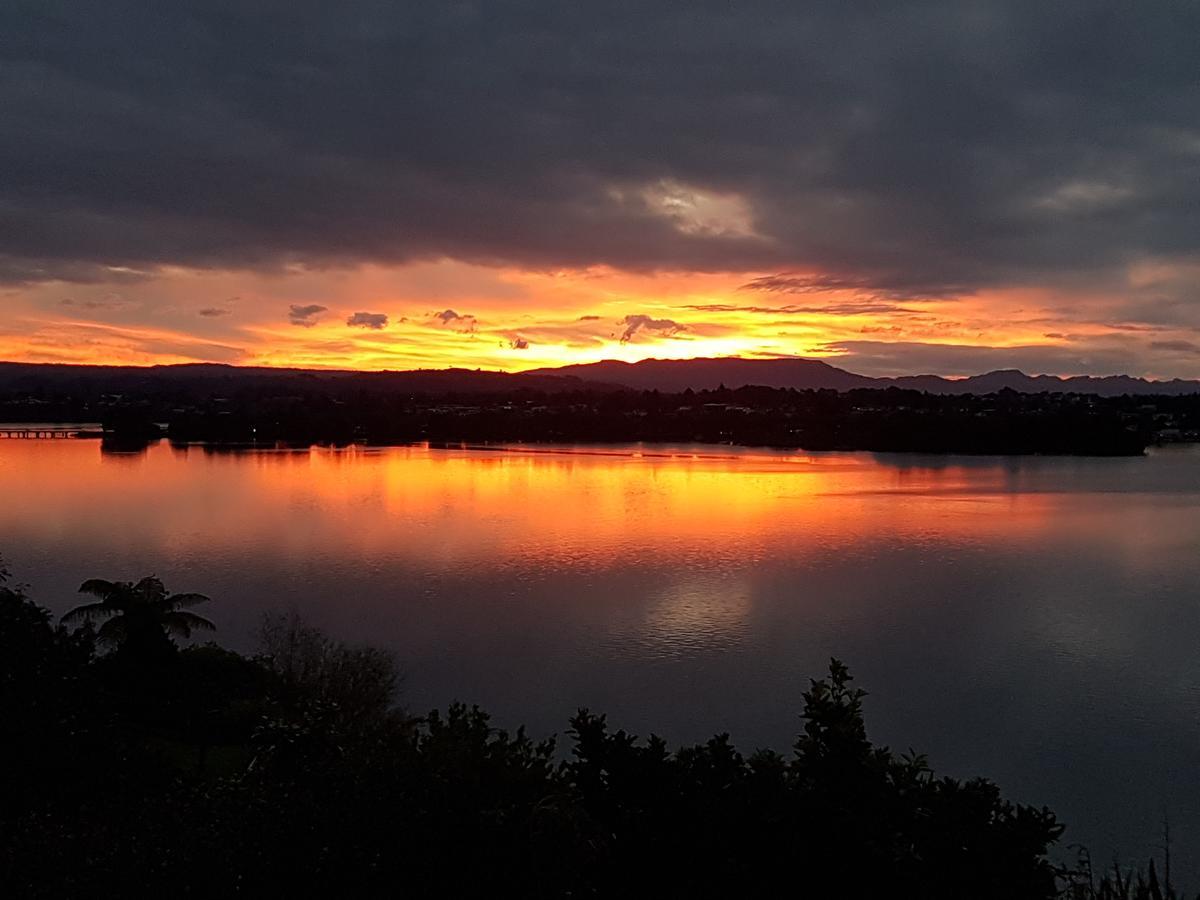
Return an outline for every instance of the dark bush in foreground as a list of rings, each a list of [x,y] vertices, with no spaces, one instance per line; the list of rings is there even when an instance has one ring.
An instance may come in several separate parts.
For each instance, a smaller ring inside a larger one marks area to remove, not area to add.
[[[137,660],[119,650],[98,656],[90,628],[70,634],[17,591],[0,586],[0,774],[0,882],[11,896],[247,895],[624,897],[661,896],[745,896],[769,891],[815,897],[1038,898],[1055,896],[1059,882],[1045,854],[1062,830],[1049,811],[1011,805],[987,781],[935,778],[920,757],[899,757],[868,742],[862,716],[862,695],[839,662],[806,693],[802,732],[788,755],[763,750],[743,757],[723,734],[700,746],[671,750],[658,738],[640,741],[583,710],[570,720],[570,753],[492,728],[484,712],[459,705],[417,720],[402,716],[389,701],[397,672],[378,652],[346,647],[288,620],[275,619],[267,633],[271,655],[251,660],[210,645]]]

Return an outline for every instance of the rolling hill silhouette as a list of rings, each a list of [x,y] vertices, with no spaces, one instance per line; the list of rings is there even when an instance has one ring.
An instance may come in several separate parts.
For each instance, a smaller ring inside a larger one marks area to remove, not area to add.
[[[375,391],[427,394],[487,394],[526,389],[552,393],[576,390],[615,390],[623,388],[669,392],[755,386],[809,390],[898,387],[938,394],[990,394],[1007,388],[1022,393],[1089,393],[1102,396],[1139,395],[1180,395],[1200,393],[1200,380],[1155,381],[1126,375],[1061,377],[1050,375],[1029,375],[1017,370],[999,370],[959,379],[927,375],[876,378],[855,374],[820,360],[801,358],[748,359],[731,357],[676,360],[649,359],[634,363],[613,360],[512,373],[459,368],[369,372],[342,370],[241,367],[223,364],[189,364],[142,367],[50,364],[0,363],[0,390],[12,392],[75,388],[114,393],[130,393],[172,387],[226,389],[241,386],[280,386],[289,382],[309,386],[347,384]]]
[[[1008,389],[1024,393],[1091,393],[1104,396],[1200,393],[1200,381],[1184,380],[1155,381],[1125,375],[1060,377],[1051,375],[1028,375],[1018,370],[999,370],[959,379],[928,375],[875,378],[851,373],[820,360],[801,358],[750,359],[738,358],[699,358],[682,360],[649,359],[634,363],[611,360],[594,363],[531,370],[523,374],[570,376],[586,381],[597,381],[642,390],[677,392],[685,390],[709,390],[724,386],[731,389],[752,385],[778,388],[851,390],[857,388],[904,388],[940,394],[986,394]]]
[[[401,371],[367,371],[250,367],[202,363],[142,367],[85,365],[0,363],[0,390],[11,392],[44,390],[84,390],[118,394],[134,394],[168,388],[213,391],[226,391],[239,388],[282,388],[291,384],[308,388],[347,386],[379,392],[426,394],[488,394],[527,389],[551,393],[604,386],[584,383],[570,375],[515,373],[457,368]]]

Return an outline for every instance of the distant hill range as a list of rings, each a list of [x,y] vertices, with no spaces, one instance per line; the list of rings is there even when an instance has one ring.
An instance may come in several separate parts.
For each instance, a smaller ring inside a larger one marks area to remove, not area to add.
[[[0,391],[11,392],[46,390],[122,394],[143,393],[166,390],[201,390],[206,393],[231,391],[241,388],[262,388],[277,392],[292,385],[309,389],[324,386],[334,389],[346,388],[417,394],[490,394],[525,389],[554,392],[594,387],[568,375],[519,374],[458,368],[421,370],[364,372],[360,371],[236,366],[221,364],[188,364],[141,367],[18,363],[0,362]]]
[[[612,361],[533,370],[524,374],[571,376],[584,380],[614,384],[636,389],[670,392],[711,389],[722,386],[733,389],[751,384],[776,388],[849,390],[857,388],[902,388],[941,394],[990,394],[1007,388],[1022,393],[1090,393],[1104,396],[1165,394],[1174,395],[1200,393],[1200,381],[1184,380],[1155,381],[1123,375],[1058,377],[1050,375],[1031,376],[1017,370],[1000,370],[959,379],[928,375],[875,378],[852,373],[819,360],[797,358],[747,359],[739,358],[702,358],[683,360],[645,360],[635,363]]]
[[[490,394],[525,389],[554,392],[588,389],[614,390],[622,388],[675,392],[755,385],[777,388],[850,390],[857,388],[902,388],[941,394],[986,394],[1008,389],[1023,393],[1064,392],[1090,393],[1103,396],[1136,395],[1179,395],[1200,393],[1200,380],[1155,381],[1123,375],[1064,377],[1026,374],[1016,370],[1001,370],[959,379],[928,375],[876,378],[855,374],[818,360],[799,358],[750,359],[734,358],[701,358],[685,360],[645,360],[635,363],[609,361],[509,373],[459,368],[373,372],[246,367],[215,364],[192,364],[146,367],[0,363],[0,391],[14,392],[47,390],[125,393],[184,387],[209,391],[257,386],[277,389],[289,383],[311,387],[323,385],[423,394]]]

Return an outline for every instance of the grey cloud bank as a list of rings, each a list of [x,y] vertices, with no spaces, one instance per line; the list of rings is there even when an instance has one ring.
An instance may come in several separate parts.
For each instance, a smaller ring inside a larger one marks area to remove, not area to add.
[[[1195,50],[1200,7],[1185,3],[1115,4],[937,0],[894,5],[860,2],[689,2],[566,4],[553,2],[284,4],[46,2],[0,9],[0,100],[8,126],[0,135],[0,280],[131,278],[161,265],[262,268],[450,257],[483,263],[727,271],[826,271],[829,285],[851,285],[892,298],[939,295],[1055,277],[1099,284],[1138,260],[1194,261],[1200,242],[1200,117]],[[721,229],[722,210],[737,208],[749,223]],[[779,283],[758,289],[813,292],[821,283]]]

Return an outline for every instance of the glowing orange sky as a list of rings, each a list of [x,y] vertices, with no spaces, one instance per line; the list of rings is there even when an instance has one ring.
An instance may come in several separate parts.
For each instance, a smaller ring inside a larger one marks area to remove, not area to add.
[[[1054,370],[1054,353],[1074,354],[1058,367],[1067,375],[1075,358],[1100,367],[1132,339],[1168,348],[1130,374],[1188,375],[1187,332],[1120,321],[1120,296],[1087,295],[1087,318],[1075,314],[1069,289],[1008,290],[937,299],[891,299],[845,290],[775,292],[747,289],[746,285],[767,272],[631,274],[602,268],[551,272],[486,267],[445,260],[404,266],[314,270],[300,268],[267,273],[170,269],[145,275],[117,272],[108,284],[48,283],[6,290],[0,322],[0,358],[14,361],[119,364],[150,364],[207,361],[250,365],[393,369],[458,366],[510,370],[611,359],[800,355],[825,359],[868,375],[937,370],[955,376],[995,368],[991,354],[937,363],[939,348],[1003,348],[1050,355],[1041,371]],[[926,358],[879,360],[866,353],[920,345]],[[387,316],[387,327],[372,329],[346,323],[356,313]],[[288,316],[292,307],[315,310],[297,324]]]

